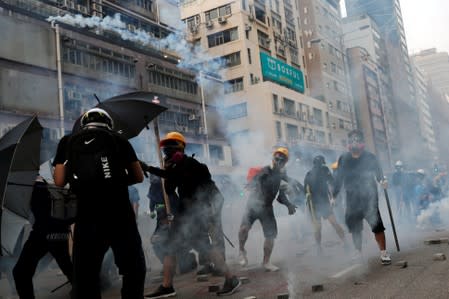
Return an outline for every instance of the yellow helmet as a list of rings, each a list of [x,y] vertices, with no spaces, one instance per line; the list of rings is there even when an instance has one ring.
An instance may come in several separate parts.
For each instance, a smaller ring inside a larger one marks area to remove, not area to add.
[[[159,142],[159,146],[162,147],[168,142],[166,141],[176,141],[182,144],[182,145],[184,148],[186,144],[184,136],[181,133],[174,131],[166,134],[164,138]]]
[[[338,167],[338,161],[335,162],[331,164],[331,169],[336,170]]]
[[[278,147],[278,149],[277,147],[273,153],[273,157],[276,153],[279,153],[285,156],[287,159],[288,161],[289,156],[289,152],[287,148],[285,147]]]

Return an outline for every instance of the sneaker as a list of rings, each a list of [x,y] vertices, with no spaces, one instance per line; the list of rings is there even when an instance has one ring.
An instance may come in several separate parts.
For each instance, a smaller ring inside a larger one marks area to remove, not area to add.
[[[205,275],[211,273],[213,269],[210,264],[208,264],[204,265],[199,271],[198,270],[196,274],[199,275]]]
[[[268,272],[275,272],[279,270],[279,267],[278,267],[274,265],[269,262],[270,263],[263,264],[264,269]]]
[[[241,251],[240,250],[239,259],[240,259],[239,264],[244,267],[245,266],[248,264],[247,254],[245,250]]]
[[[236,276],[232,276],[232,278],[228,279],[226,279],[224,285],[222,289],[216,293],[218,297],[219,296],[227,296],[232,294],[240,287],[242,283],[241,282]]]
[[[381,261],[382,265],[390,265],[391,263],[391,258],[389,254],[385,251],[381,253]]]
[[[157,290],[150,294],[143,296],[146,298],[154,298],[152,299],[159,298],[164,298],[176,296],[176,293],[173,287],[174,286],[166,287],[162,286],[164,285],[160,285]]]

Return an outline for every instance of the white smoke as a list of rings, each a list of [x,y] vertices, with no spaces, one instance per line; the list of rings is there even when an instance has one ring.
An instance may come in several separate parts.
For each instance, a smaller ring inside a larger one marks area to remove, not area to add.
[[[442,227],[446,227],[449,225],[449,221],[446,216],[449,214],[449,198],[444,198],[440,201],[431,203],[428,208],[420,212],[417,218],[417,227],[421,229],[430,229],[442,226]]]
[[[181,28],[173,32],[166,37],[162,39],[155,37],[152,33],[139,29],[137,29],[132,32],[127,29],[127,24],[121,20],[120,14],[116,14],[112,17],[108,16],[101,18],[97,16],[87,17],[80,15],[73,15],[67,14],[63,16],[51,16],[46,19],[49,22],[59,22],[83,28],[95,29],[97,33],[104,31],[109,31],[118,34],[123,40],[127,40],[135,42],[145,46],[149,46],[159,50],[165,50],[176,53],[177,56],[182,57],[178,64],[178,67],[198,71],[202,71],[210,73],[218,73],[222,65],[221,59],[213,59],[198,45],[196,46],[188,42]]]

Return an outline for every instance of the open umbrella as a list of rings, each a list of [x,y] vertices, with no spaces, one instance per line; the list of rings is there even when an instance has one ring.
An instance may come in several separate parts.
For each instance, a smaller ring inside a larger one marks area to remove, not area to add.
[[[151,101],[156,97],[160,97],[156,93],[140,91],[120,95],[110,98],[96,105],[96,107],[101,108],[108,112],[113,119],[114,123],[114,130],[121,134],[123,136],[128,139],[132,138],[138,135],[148,124],[152,120],[168,108],[157,104]],[[74,132],[80,129],[80,117],[75,123],[72,130]]]
[[[12,253],[24,223],[26,223],[31,214],[30,203],[33,183],[38,173],[40,166],[40,147],[43,129],[36,116],[32,116],[20,123],[4,135],[0,140],[0,220],[1,229],[0,238],[2,252]]]

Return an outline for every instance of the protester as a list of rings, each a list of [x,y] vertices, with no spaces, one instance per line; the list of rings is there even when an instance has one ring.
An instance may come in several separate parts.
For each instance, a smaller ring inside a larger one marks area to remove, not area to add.
[[[338,223],[332,210],[335,203],[335,201],[332,195],[332,189],[334,181],[333,177],[329,169],[325,164],[325,158],[320,155],[313,158],[313,168],[309,171],[307,173],[304,180],[304,187],[305,187],[308,200],[307,202],[311,218],[315,231],[315,238],[318,254],[322,254],[321,241],[321,218],[327,219],[331,223],[340,239],[341,239],[345,245],[345,235],[343,229]]]
[[[69,244],[70,226],[74,219],[64,220],[55,218],[51,216],[52,201],[47,182],[39,175],[35,180],[30,204],[34,219],[32,230],[22,250],[19,258],[13,270],[13,275],[17,292],[20,298],[25,299],[34,299],[33,277],[39,262],[48,252],[53,256],[61,270],[70,282],[72,282],[73,272],[73,267],[69,251]]]
[[[343,184],[346,191],[346,211],[345,218],[347,227],[352,234],[353,243],[360,256],[362,249],[362,240],[363,218],[368,222],[375,236],[376,241],[381,252],[381,260],[382,264],[391,264],[391,259],[386,250],[385,230],[379,210],[378,203],[378,194],[376,181],[380,183],[383,188],[387,188],[388,184],[384,177],[378,161],[375,155],[369,152],[364,149],[364,145],[363,133],[359,130],[354,130],[348,133],[348,152],[340,156],[338,160],[338,170],[335,177],[335,184],[333,193],[334,199],[338,194]]]
[[[169,248],[171,252],[167,253],[164,258],[164,274],[163,283],[152,293],[145,297],[150,298],[162,298],[176,295],[173,285],[174,266],[176,262],[175,252],[183,243],[195,241],[195,248],[200,248],[204,252],[208,252],[210,261],[214,263],[215,267],[224,273],[225,281],[223,288],[217,292],[217,296],[231,295],[240,287],[241,281],[230,272],[224,260],[223,254],[217,246],[219,238],[223,238],[223,232],[218,230],[219,225],[215,216],[217,212],[215,203],[219,201],[214,198],[222,196],[211,177],[208,167],[195,159],[184,154],[186,144],[184,136],[178,132],[169,132],[159,144],[164,155],[164,169],[145,165],[144,170],[148,171],[165,179],[164,184],[165,191],[169,195],[177,190],[180,200],[178,213],[171,222],[170,229]]]
[[[127,186],[136,183],[143,181],[143,173],[134,150],[129,142],[112,131],[113,121],[106,111],[95,107],[82,115],[80,122],[81,127],[80,131],[63,137],[59,143],[54,162],[55,167],[54,178],[56,186],[63,186],[68,183],[78,199],[77,220],[74,231],[73,258],[74,270],[73,285],[76,299],[87,298],[101,298],[99,276],[103,258],[108,248],[112,249],[116,264],[122,277],[122,285],[121,294],[123,298],[143,299],[146,268],[141,238],[138,229],[133,209],[129,199]]]
[[[169,223],[167,219],[162,183],[161,178],[153,174],[150,174],[150,185],[148,193],[150,214],[149,214],[151,218],[156,218],[156,227],[151,237],[152,249],[159,260],[163,265],[164,256],[169,253],[168,248],[170,244],[169,241]],[[195,270],[197,266],[196,256],[190,252],[191,246],[186,242],[176,253],[178,268],[181,274]],[[177,214],[179,199],[176,193],[172,193],[167,196],[170,202],[171,212],[177,218]]]
[[[404,170],[404,165],[402,161],[398,160],[395,164],[395,170],[392,176],[392,184],[395,195],[397,205],[398,215],[400,216],[400,220],[403,221],[414,222],[415,209],[414,200],[414,188],[416,184],[417,178],[415,173],[408,172]]]
[[[282,179],[287,182],[289,181],[284,168],[289,158],[288,148],[280,147],[273,152],[272,164],[264,167],[252,178],[248,184],[248,200],[241,224],[239,232],[240,265],[246,266],[248,262],[247,253],[245,249],[245,244],[248,238],[249,231],[256,220],[259,220],[262,226],[265,239],[263,248],[264,252],[263,263],[263,267],[268,271],[276,271],[280,269],[271,263],[270,260],[274,245],[274,241],[277,235],[277,225],[273,209],[273,201],[276,199],[288,208],[288,213],[291,215],[296,212],[296,207],[288,200],[284,190],[280,188]]]

